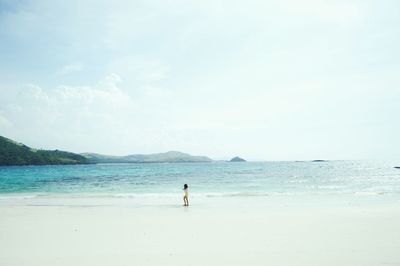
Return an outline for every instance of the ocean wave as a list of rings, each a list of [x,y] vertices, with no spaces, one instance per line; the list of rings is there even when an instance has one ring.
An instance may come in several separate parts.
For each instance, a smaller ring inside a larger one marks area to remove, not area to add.
[[[354,195],[359,196],[371,196],[382,195],[386,194],[385,192],[381,191],[357,191],[359,192],[354,192]]]
[[[139,192],[139,193],[130,192],[124,193],[115,193],[111,192],[107,193],[45,193],[20,194],[16,193],[10,194],[0,194],[0,201],[16,201],[34,199],[42,200],[53,199],[105,199],[109,198],[116,199],[163,199],[161,198],[170,199],[177,199],[182,197],[181,191],[172,193],[168,192],[148,193]],[[191,198],[239,198],[262,197],[292,197],[315,196],[334,196],[343,195],[366,196],[370,196],[391,195],[396,193],[384,191],[354,191],[349,190],[345,191],[326,191],[322,192],[308,191],[301,191],[296,192],[292,191],[271,191],[265,192],[235,191],[231,192],[227,191],[215,192],[192,192],[190,195]]]
[[[34,194],[36,195],[0,195],[0,200],[20,200],[36,198],[38,195]]]
[[[208,193],[204,195],[207,197],[257,197],[264,196],[262,197],[269,196],[269,193],[261,192],[236,192],[234,193]]]

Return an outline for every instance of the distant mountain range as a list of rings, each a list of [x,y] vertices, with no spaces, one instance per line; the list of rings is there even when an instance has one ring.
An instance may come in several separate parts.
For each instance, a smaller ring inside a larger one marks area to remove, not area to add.
[[[151,154],[136,154],[124,156],[113,156],[91,153],[82,153],[81,155],[85,156],[91,163],[174,163],[197,162],[212,162],[213,160],[205,156],[193,156],[186,153],[175,151],[168,151],[170,152]]]
[[[78,154],[64,151],[54,150],[39,150],[31,148],[21,143],[16,142],[10,139],[0,136],[0,165],[38,165],[73,164],[109,163],[177,163],[200,162],[212,162],[213,160],[205,156],[194,156],[184,153],[176,151],[170,151],[165,153],[147,154],[136,154],[124,156],[114,156],[91,153],[86,153]]]
[[[41,150],[33,149],[21,143],[16,142],[10,139],[0,136],[0,165],[44,165],[67,164],[85,164],[90,163],[88,159],[81,155],[73,153],[63,151],[55,150]]]

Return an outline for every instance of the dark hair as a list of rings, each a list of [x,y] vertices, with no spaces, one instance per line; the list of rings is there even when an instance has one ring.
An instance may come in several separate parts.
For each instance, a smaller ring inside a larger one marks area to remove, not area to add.
[[[187,189],[188,187],[188,185],[186,184],[184,184],[184,189]]]

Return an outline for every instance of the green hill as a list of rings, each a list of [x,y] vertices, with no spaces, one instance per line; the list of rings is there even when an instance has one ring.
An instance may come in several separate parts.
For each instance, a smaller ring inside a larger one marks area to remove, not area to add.
[[[92,163],[174,163],[197,162],[212,162],[212,160],[205,156],[194,156],[184,153],[176,151],[168,151],[170,152],[151,154],[138,154],[123,156],[113,156],[91,153],[86,153],[80,154],[87,158]]]
[[[44,165],[67,164],[86,164],[90,161],[85,157],[81,155],[73,153],[63,151],[55,150],[36,150],[29,147],[23,144],[14,141],[4,137],[0,136],[0,165]]]

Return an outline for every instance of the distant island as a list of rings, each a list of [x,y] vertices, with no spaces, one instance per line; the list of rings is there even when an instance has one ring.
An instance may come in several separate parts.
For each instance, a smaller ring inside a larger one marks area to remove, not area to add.
[[[246,162],[246,160],[237,156],[233,158],[228,162]]]
[[[81,155],[69,152],[56,150],[39,150],[31,148],[21,143],[16,142],[10,139],[0,136],[0,166],[23,165],[48,165],[71,164],[86,164],[90,163],[88,159]]]
[[[400,166],[396,166],[393,168],[397,169],[400,169]]]
[[[86,157],[91,163],[176,163],[199,162],[212,162],[213,160],[205,156],[193,156],[186,153],[175,151],[168,151],[170,152],[151,154],[136,154],[124,156],[115,156],[105,155],[93,153],[82,153],[81,155]]]
[[[314,160],[311,162],[326,162],[326,160]]]

